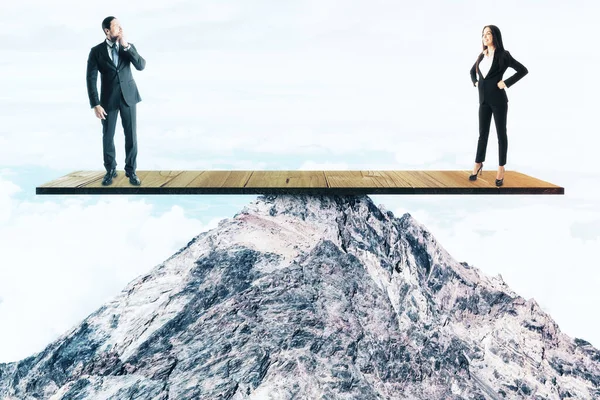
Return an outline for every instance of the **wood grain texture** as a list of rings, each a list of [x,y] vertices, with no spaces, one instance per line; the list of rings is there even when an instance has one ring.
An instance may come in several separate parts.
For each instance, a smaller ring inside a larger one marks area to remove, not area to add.
[[[68,188],[84,186],[92,183],[96,181],[100,183],[106,172],[96,171],[77,171],[42,185],[39,187],[53,187],[58,188],[63,187]]]
[[[254,171],[245,186],[249,188],[271,188],[275,187],[286,188],[327,188],[327,185],[323,171]]]
[[[387,171],[324,171],[328,183],[330,188],[367,187],[375,188],[392,187],[407,187],[403,181],[397,179]]]
[[[132,186],[122,170],[110,186],[101,186],[104,171],[77,171],[37,187],[36,194],[269,194],[273,193],[351,195],[368,194],[564,194],[564,188],[516,171],[506,171],[504,185],[499,188],[495,186],[496,171],[486,171],[475,181],[469,181],[470,171],[445,171],[391,170],[381,171],[341,170],[337,171],[225,170],[207,170],[203,171],[138,171],[137,174],[142,182],[141,186]]]

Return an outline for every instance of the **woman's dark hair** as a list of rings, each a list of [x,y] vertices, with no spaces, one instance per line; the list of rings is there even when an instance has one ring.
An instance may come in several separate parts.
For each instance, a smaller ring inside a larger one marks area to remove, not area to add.
[[[482,37],[486,28],[489,28],[492,34],[492,42],[499,57],[503,55],[505,50],[503,44],[501,32],[497,26],[493,25],[486,25],[482,30]],[[479,72],[478,67],[478,62],[485,52],[488,46],[482,44],[482,48],[483,48],[482,52],[478,57],[476,61],[476,69],[477,73]],[[501,58],[501,62],[504,60]]]
[[[483,28],[482,33],[482,37],[485,30],[485,28],[489,28],[491,30],[492,36],[492,42],[496,50],[500,50],[503,53],[504,49],[501,32],[500,31],[498,27],[494,25],[488,25]],[[482,44],[483,50],[487,50],[487,46],[483,45],[483,42]]]
[[[117,17],[111,16],[107,16],[102,22],[102,29],[104,33],[104,29],[108,29],[110,30],[111,21]]]

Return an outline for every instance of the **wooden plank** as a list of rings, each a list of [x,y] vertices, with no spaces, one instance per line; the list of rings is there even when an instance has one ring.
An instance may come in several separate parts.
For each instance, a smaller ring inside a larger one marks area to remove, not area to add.
[[[202,174],[207,171],[182,171],[181,173],[172,179],[161,185],[161,187],[168,188],[183,188],[187,187],[196,179]]]
[[[252,174],[253,171],[242,171],[238,170],[228,171],[218,171],[206,171],[188,185],[188,188],[195,187],[229,188],[240,188],[244,186]]]
[[[341,171],[324,171],[328,183],[330,188],[355,187],[373,188],[396,187],[411,187],[401,179],[397,179],[390,171],[365,171],[343,170]]]
[[[274,187],[285,188],[327,188],[327,183],[323,174],[322,171],[254,171],[254,172],[244,187],[249,188],[270,188]]]
[[[475,182],[481,182],[481,183],[486,185],[486,186],[490,185],[495,186],[495,183],[496,171],[483,171],[482,173]],[[471,171],[470,170],[469,175],[473,172]]]
[[[362,187],[378,187],[380,186],[373,176],[365,175],[364,171],[343,170],[345,171],[325,171],[325,175],[329,184],[329,187],[333,188]]]
[[[477,193],[494,194],[497,190],[492,179],[491,185],[489,180],[493,176],[485,171],[474,181],[469,180],[472,171],[423,171],[430,178],[429,182],[436,182],[439,186],[431,185],[427,188],[415,188],[416,194],[427,194],[431,193],[442,194],[479,194]]]
[[[469,181],[470,171],[398,171],[394,170],[382,171],[373,170],[367,171],[353,170],[331,171],[277,171],[210,170],[206,171],[137,171],[142,182],[141,186],[132,186],[122,170],[111,186],[101,186],[101,180],[105,173],[101,171],[77,171],[35,188],[37,194],[264,194],[269,193],[349,195],[357,194],[564,194],[564,188],[516,171],[506,171],[504,185],[499,188],[495,186],[496,171],[486,171],[475,181]]]
[[[148,171],[148,172],[143,181],[142,181],[144,185],[155,187],[163,187],[169,182],[184,172],[182,171]],[[139,172],[145,172],[144,170]],[[138,174],[138,177],[142,178]]]
[[[469,177],[473,171],[422,171],[432,180],[439,183],[440,186],[457,188],[464,187],[467,185],[473,185],[476,187],[485,187],[489,185],[489,176],[478,176],[478,179],[474,181],[469,181]]]
[[[505,171],[504,184],[502,187],[511,187],[515,188],[520,187],[530,187],[534,186],[538,187],[542,187],[559,188],[559,186],[550,183],[515,171]],[[495,181],[495,174],[494,176],[494,183]]]
[[[432,177],[428,175],[423,171],[397,171],[396,174],[406,180],[411,187],[416,188],[421,188],[440,187],[436,180]]]
[[[107,172],[91,171],[77,171],[72,173],[71,173],[52,181],[41,185],[41,187],[80,187],[95,181],[101,181],[104,176]]]
[[[425,171],[423,172],[444,187],[460,187],[464,186],[467,182],[472,183],[468,179],[469,173],[462,171],[448,171],[447,173],[444,171]]]
[[[388,179],[390,183],[390,185],[394,185],[394,187],[403,188],[412,188],[413,186],[404,174],[400,171],[396,171],[390,170],[392,171],[383,171]]]
[[[359,171],[362,175],[362,180],[365,184],[365,187],[398,187],[397,183],[390,174],[386,171],[380,171],[370,170],[368,171]]]
[[[138,178],[142,181],[142,185],[150,187],[159,187],[178,176],[183,171],[135,171]],[[113,179],[113,184],[109,187],[127,187],[132,186],[129,182],[129,178],[126,176],[124,171],[118,171],[118,176]],[[83,187],[93,188],[102,187],[101,180],[97,180],[86,185],[82,186]]]

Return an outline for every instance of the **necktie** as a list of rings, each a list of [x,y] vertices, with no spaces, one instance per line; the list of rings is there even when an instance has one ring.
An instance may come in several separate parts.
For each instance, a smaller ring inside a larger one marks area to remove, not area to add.
[[[116,67],[117,65],[118,67],[118,57],[119,59],[117,48],[116,42],[112,47],[112,55],[113,61]]]

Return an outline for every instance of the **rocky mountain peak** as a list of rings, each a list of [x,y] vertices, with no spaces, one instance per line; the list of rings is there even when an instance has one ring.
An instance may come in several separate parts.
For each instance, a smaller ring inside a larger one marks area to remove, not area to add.
[[[382,207],[376,207],[368,196],[276,196],[261,196],[213,230],[202,233],[166,261],[129,284],[122,292],[48,347],[44,351],[18,363],[0,365],[0,398],[105,399],[217,399],[309,398],[420,399],[523,399],[572,398],[591,399],[600,396],[600,353],[587,342],[565,336],[551,318],[532,300],[525,300],[512,291],[500,277],[490,278],[474,267],[454,260],[424,227],[407,214],[397,218]]]

